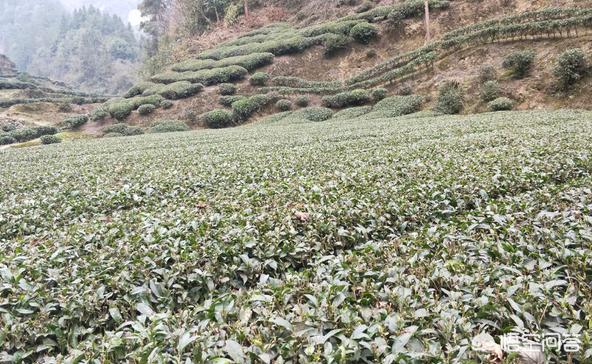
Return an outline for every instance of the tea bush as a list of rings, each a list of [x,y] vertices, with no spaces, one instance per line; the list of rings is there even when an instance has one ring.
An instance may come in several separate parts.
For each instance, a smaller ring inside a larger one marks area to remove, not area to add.
[[[505,58],[503,62],[503,67],[510,70],[512,73],[513,77],[518,79],[523,78],[529,73],[534,61],[536,54],[533,50],[525,50],[512,53]]]
[[[569,88],[584,76],[588,70],[588,67],[585,53],[580,49],[569,49],[561,54],[557,59],[554,70],[554,74],[557,78],[559,88],[565,90]]]
[[[216,109],[205,114],[204,117],[206,124],[209,128],[224,128],[233,125],[234,121],[234,116],[232,112],[222,109]]]
[[[323,106],[331,108],[342,108],[352,106],[358,106],[363,105],[370,102],[372,98],[369,91],[361,89],[356,89],[356,90],[344,92],[334,95],[322,97],[322,102]]]
[[[372,24],[366,23],[359,23],[352,28],[350,32],[350,36],[358,42],[363,44],[367,44],[378,36],[378,28]]]
[[[491,80],[493,81],[486,81],[481,87],[481,91],[480,96],[482,100],[482,101],[487,102],[491,101],[497,98],[499,94],[500,90],[499,83],[496,81]]]
[[[257,72],[251,76],[249,81],[251,85],[258,86],[264,86],[269,81],[270,77],[267,73],[261,72]]]
[[[40,139],[42,144],[46,144],[44,145],[50,144],[54,144],[61,143],[62,139],[55,135],[42,135]]]
[[[512,110],[514,103],[512,100],[506,97],[499,97],[494,100],[490,102],[489,101],[488,107],[490,111],[505,111]]]
[[[437,111],[446,114],[456,114],[460,113],[463,109],[464,105],[464,93],[462,87],[460,83],[456,81],[447,81],[440,87],[437,102],[435,109]]]
[[[149,115],[149,114],[153,113],[156,109],[155,105],[147,104],[145,105],[141,105],[138,109],[138,113],[143,116]]]
[[[176,132],[189,131],[190,129],[188,125],[184,122],[179,120],[161,120],[154,123],[150,129],[150,133],[161,133]]]

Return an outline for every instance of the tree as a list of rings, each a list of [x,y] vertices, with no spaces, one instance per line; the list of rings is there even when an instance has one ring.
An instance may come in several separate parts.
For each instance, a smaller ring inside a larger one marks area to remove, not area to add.
[[[244,9],[245,17],[249,17],[249,13],[248,0],[244,0]]]
[[[148,55],[153,55],[157,52],[160,38],[164,33],[166,29],[166,16],[171,4],[171,0],[142,0],[138,6],[142,16],[145,20],[140,25],[141,29],[151,37],[151,41],[148,50]]]

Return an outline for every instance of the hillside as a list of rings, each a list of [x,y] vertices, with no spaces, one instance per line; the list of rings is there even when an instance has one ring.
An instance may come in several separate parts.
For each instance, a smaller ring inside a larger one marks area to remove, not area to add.
[[[307,17],[311,5],[295,9],[292,17],[283,17],[290,22],[268,24],[251,32],[241,23],[229,29],[220,27],[194,41],[190,39],[179,44],[174,52],[177,63],[132,88],[122,99],[114,99],[98,110],[101,121],[96,127],[111,131],[110,125],[119,122],[146,129],[162,120],[179,120],[194,128],[231,126],[254,121],[266,115],[294,108],[298,103],[340,109],[349,106],[370,105],[379,100],[371,95],[377,91],[380,97],[413,93],[424,97],[424,110],[435,107],[439,88],[447,81],[459,82],[464,96],[462,113],[486,112],[491,98],[482,96],[485,81],[494,81],[496,90],[493,95],[510,99],[514,109],[561,108],[590,108],[587,91],[591,85],[587,76],[567,91],[558,90],[554,70],[559,54],[566,49],[577,48],[590,55],[591,1],[567,1],[507,2],[512,5],[496,6],[497,2],[484,1],[478,7],[471,1],[449,1],[433,0],[431,22],[432,42],[425,44],[422,1],[406,1],[360,10],[360,6],[335,6],[323,20]],[[525,50],[534,51],[534,62],[525,76],[518,77],[502,64],[510,55]],[[252,16],[270,21],[288,12],[278,6],[256,10]],[[331,94],[352,103],[330,102]],[[155,105],[141,108],[142,114],[133,111],[145,104]],[[350,95],[354,91],[367,90],[356,95]],[[208,49],[208,43],[217,45]]]

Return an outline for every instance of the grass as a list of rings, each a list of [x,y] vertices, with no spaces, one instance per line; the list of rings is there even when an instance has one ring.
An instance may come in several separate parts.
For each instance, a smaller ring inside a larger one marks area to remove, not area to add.
[[[49,147],[0,151],[0,204],[1,357],[31,361],[60,357],[66,361],[120,362],[150,360],[164,362],[221,362],[276,361],[279,356],[294,362],[398,362],[421,358],[421,362],[484,361],[485,355],[471,350],[467,343],[483,330],[495,336],[523,324],[527,330],[551,330],[556,326],[588,331],[590,322],[584,313],[591,311],[590,268],[592,113],[576,111],[540,111],[433,117],[413,115],[371,120],[360,118],[301,124],[267,123],[222,130],[68,142]],[[556,362],[567,362],[567,357],[549,351]]]

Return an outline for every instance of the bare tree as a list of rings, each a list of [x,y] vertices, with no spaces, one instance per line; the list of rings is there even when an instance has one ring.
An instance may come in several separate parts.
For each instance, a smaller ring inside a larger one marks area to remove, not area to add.
[[[426,38],[426,42],[428,42],[431,40],[430,27],[430,23],[429,4],[429,0],[425,0],[424,2],[425,6],[425,18]]]
[[[249,17],[249,13],[248,0],[244,0],[244,7],[245,17]]]

